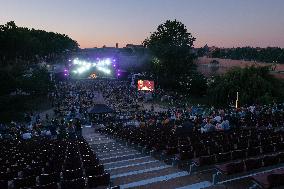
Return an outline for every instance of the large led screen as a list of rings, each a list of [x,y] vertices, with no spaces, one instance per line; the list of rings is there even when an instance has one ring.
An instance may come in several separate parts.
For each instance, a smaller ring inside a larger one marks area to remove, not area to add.
[[[154,89],[154,81],[144,80],[138,80],[138,86],[137,84],[138,90],[147,91],[153,91]]]

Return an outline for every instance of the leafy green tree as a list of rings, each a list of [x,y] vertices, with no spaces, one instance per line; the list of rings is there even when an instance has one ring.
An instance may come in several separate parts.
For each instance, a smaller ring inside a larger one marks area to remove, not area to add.
[[[157,77],[158,82],[164,87],[172,88],[176,88],[180,87],[178,82],[183,78],[187,78],[188,74],[190,74],[190,69],[194,68],[193,61],[195,57],[192,52],[193,43],[195,39],[188,31],[184,24],[176,20],[167,20],[166,22],[158,26],[157,30],[151,34],[149,38],[145,39],[143,43],[145,47],[149,48],[154,57],[151,63],[154,72]]]
[[[194,96],[205,95],[207,91],[207,80],[205,76],[204,76],[200,73],[194,70],[189,74],[188,74],[187,78],[182,79],[181,83],[180,81],[181,90],[184,90],[184,92]]]
[[[283,97],[283,93],[279,89],[283,88],[283,83],[269,74],[269,67],[258,67],[250,66],[252,67],[240,68],[235,68],[225,74],[220,76],[216,76],[213,80],[209,85],[208,94],[213,104],[220,105],[227,105],[235,102],[237,92],[239,92],[239,98],[241,106],[245,104],[262,103],[262,104],[271,103],[275,100],[276,101]]]
[[[22,77],[30,66],[44,61],[47,62],[52,63],[66,59],[68,54],[78,49],[78,43],[70,38],[66,35],[52,32],[48,32],[41,30],[30,29],[25,27],[19,27],[12,21],[0,26],[0,95],[6,95],[17,89],[22,89],[28,92],[30,90],[36,93],[46,93],[49,88],[49,76],[45,69],[35,69],[31,77]]]
[[[213,58],[227,58],[237,60],[244,60],[255,61],[271,63],[273,62],[280,63],[284,63],[284,49],[283,49],[276,47],[259,48],[245,47],[241,47],[243,48],[237,47],[239,48],[225,49],[217,49],[211,53]]]
[[[78,43],[70,38],[66,35],[52,32],[48,32],[41,30],[30,29],[23,27],[19,27],[12,21],[0,26],[0,68],[8,65],[37,63],[41,61],[52,62],[61,58],[65,54],[69,52],[76,51],[78,48]]]
[[[24,90],[23,91],[31,93],[33,95],[43,95],[48,93],[53,87],[53,85],[51,81],[50,82],[49,74],[45,68],[35,68],[32,72],[31,74],[27,75],[21,77],[20,82],[21,82],[20,89]]]
[[[10,93],[14,91],[12,90],[15,90],[17,86],[18,81],[17,80],[12,73],[6,70],[1,70],[0,73],[0,96],[3,95],[9,94]]]

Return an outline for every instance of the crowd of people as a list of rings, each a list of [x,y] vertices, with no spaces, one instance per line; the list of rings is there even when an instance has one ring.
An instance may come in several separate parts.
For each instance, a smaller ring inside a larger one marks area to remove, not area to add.
[[[165,100],[170,102],[169,106],[160,110],[156,104],[152,104],[150,109],[144,108],[144,102],[145,93],[131,87],[128,81],[97,79],[96,80],[62,81],[56,84],[55,89],[51,94],[54,107],[54,116],[50,118],[47,114],[43,120],[38,114],[26,114],[24,123],[1,124],[0,129],[1,137],[20,137],[27,139],[35,136],[60,137],[75,137],[82,134],[82,124],[92,124],[101,123],[105,128],[109,125],[117,125],[135,127],[146,127],[150,126],[163,127],[163,126],[171,128],[173,132],[190,132],[194,131],[204,133],[215,131],[225,131],[236,128],[256,127],[260,129],[271,128],[280,128],[284,126],[284,104],[276,104],[263,106],[257,105],[252,105],[247,107],[219,109],[213,107],[195,106],[191,106],[183,102],[183,97],[157,89],[152,95],[154,98],[155,102]],[[88,110],[97,103],[107,105],[114,110],[114,113],[104,115],[96,116],[89,114]],[[175,107],[173,101],[179,101],[179,106]]]
[[[219,109],[212,107],[190,106],[185,103],[178,106],[171,105],[161,111],[157,110],[156,105],[152,104],[152,108],[147,110],[143,108],[144,101],[143,100],[144,93],[131,87],[127,81],[105,80],[89,81],[93,87],[93,91],[97,91],[102,94],[105,100],[105,103],[114,109],[116,113],[114,116],[117,122],[111,122],[105,124],[114,124],[125,123],[122,125],[130,125],[134,123],[132,126],[140,127],[152,125],[158,126],[165,126],[172,127],[173,131],[175,131],[179,128],[189,131],[211,132],[212,131],[225,131],[233,128],[256,127],[260,129],[267,128],[281,128],[284,124],[284,105],[280,104],[266,105],[268,106],[253,105],[236,109],[236,108]],[[166,95],[170,96],[167,92],[157,89],[159,90],[153,92],[154,99],[159,101]],[[169,98],[170,103],[173,100],[183,101],[182,96],[176,96],[173,98]],[[92,88],[86,87],[90,90]]]

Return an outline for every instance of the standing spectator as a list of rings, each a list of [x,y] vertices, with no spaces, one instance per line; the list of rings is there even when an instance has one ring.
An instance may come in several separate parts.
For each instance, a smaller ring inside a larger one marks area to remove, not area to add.
[[[80,120],[77,118],[75,120],[75,130],[77,137],[81,137],[82,135],[82,128]]]

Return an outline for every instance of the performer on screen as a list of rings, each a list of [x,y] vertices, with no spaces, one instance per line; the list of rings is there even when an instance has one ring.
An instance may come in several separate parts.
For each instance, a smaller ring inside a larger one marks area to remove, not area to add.
[[[143,80],[138,80],[138,90],[142,90],[143,86]]]

